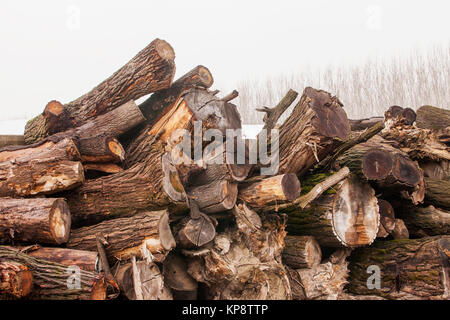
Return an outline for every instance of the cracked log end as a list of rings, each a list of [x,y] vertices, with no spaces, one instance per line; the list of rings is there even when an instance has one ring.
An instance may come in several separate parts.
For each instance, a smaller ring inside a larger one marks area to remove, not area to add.
[[[381,180],[386,178],[391,172],[393,166],[393,162],[390,154],[388,151],[379,149],[372,149],[367,152],[364,156],[362,163],[362,171],[365,177],[369,180]]]
[[[22,298],[26,296],[31,292],[33,284],[33,277],[32,273],[28,268],[28,267],[20,263],[13,261],[3,260],[5,261],[0,261],[0,293],[5,293],[9,295],[13,296],[17,298]]]
[[[66,202],[62,199],[56,199],[50,211],[49,218],[49,223],[51,232],[54,239],[57,244],[66,243],[69,239],[70,232],[71,226],[71,217],[69,208]]]
[[[393,173],[396,178],[401,182],[409,186],[413,187],[419,184],[421,180],[421,174],[417,165],[413,162],[400,154],[396,154],[394,157]]]

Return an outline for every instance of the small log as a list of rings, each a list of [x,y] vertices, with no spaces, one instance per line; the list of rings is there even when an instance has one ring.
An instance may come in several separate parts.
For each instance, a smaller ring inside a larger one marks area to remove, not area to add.
[[[60,198],[54,199],[46,198],[22,199],[2,198],[0,202],[0,243],[4,243],[14,241],[35,242],[49,244],[61,244],[68,241],[71,227],[71,215],[69,209],[65,200]]]
[[[416,120],[417,115],[416,115],[415,111],[410,108],[403,108],[399,106],[392,106],[385,112],[384,117],[385,122],[387,122],[391,121],[400,124],[408,125],[409,126],[413,124]]]
[[[133,255],[137,257],[143,257],[153,261],[162,262],[169,251],[175,247],[175,241],[170,230],[168,213],[165,209],[164,211],[143,212],[135,215],[129,218],[121,218],[102,222],[96,225],[74,229],[71,232],[67,248],[82,250],[93,251],[97,251],[97,236],[100,235],[107,240],[105,247],[108,259],[111,264],[118,260],[124,260],[129,259]]]
[[[295,174],[284,174],[276,176],[265,178],[255,182],[245,184],[240,188],[238,197],[252,207],[262,207],[271,204],[288,201],[294,201],[300,195],[301,189],[300,183]]]
[[[234,99],[238,97],[239,95],[238,91],[234,90],[231,93],[220,99],[225,102],[229,102]]]
[[[25,144],[24,137],[23,135],[0,135],[0,148],[2,148],[8,146],[19,145],[23,145]]]
[[[112,110],[131,100],[137,99],[147,94],[169,87],[175,74],[174,52],[171,46],[163,40],[156,39],[119,70],[106,80],[86,94],[75,100],[65,105],[49,107],[40,115],[29,121],[25,128],[25,141],[29,144],[40,140],[55,133],[65,131],[70,128],[78,127],[82,125],[88,120]]]
[[[391,204],[387,201],[382,199],[378,199],[378,203],[380,216],[380,223],[378,232],[377,237],[380,238],[384,238],[388,236],[394,230],[395,226],[395,213],[393,208]]]
[[[169,289],[165,286],[163,277],[157,265],[153,263],[149,264],[144,261],[138,261],[136,262],[134,257],[134,262],[130,262],[119,266],[116,271],[116,277],[121,291],[128,300],[173,300],[172,295]]]
[[[321,263],[322,253],[320,247],[314,237],[308,236],[287,236],[285,239],[285,247],[283,250],[283,263],[294,269],[307,268],[311,268]]]
[[[274,128],[277,122],[282,115],[296,99],[299,94],[295,91],[289,88],[289,90],[279,103],[273,108],[264,107],[256,110],[261,112],[265,112],[263,120],[265,124],[263,128],[269,131]]]
[[[279,211],[288,215],[288,222],[287,229],[290,235],[307,235],[314,236],[317,241],[321,246],[328,247],[355,247],[369,245],[374,241],[378,232],[379,220],[379,210],[375,193],[368,183],[362,181],[355,176],[351,176],[346,179],[327,191],[322,195],[304,208],[295,203],[290,206],[280,208]],[[308,189],[308,181],[304,180],[303,188]],[[315,181],[316,177],[310,176],[309,181]]]
[[[118,165],[114,163],[84,163],[83,167],[85,171],[95,171],[112,174],[122,172],[124,169]]]
[[[425,189],[426,187],[425,201],[428,203],[444,209],[450,210],[450,180],[436,180],[428,178],[425,178]]]
[[[22,252],[4,246],[0,246],[0,259],[5,259],[14,261],[27,266],[32,271],[34,287],[32,292],[29,297],[30,299],[53,300],[104,300],[108,298],[106,284],[102,275],[90,271],[80,270],[57,263],[51,262],[33,257]]]
[[[416,125],[419,128],[436,130],[443,129],[450,126],[450,110],[443,109],[431,106],[426,105],[419,108],[416,113],[417,114]]]
[[[188,189],[186,189],[186,193],[191,199],[195,200],[199,207],[200,211],[207,213],[215,213],[224,211],[229,210],[233,208],[236,202],[238,194],[238,189],[237,184],[231,183],[226,180],[221,181],[215,181],[209,184],[196,187]]]
[[[32,273],[27,266],[18,262],[8,260],[0,259],[0,294],[5,294],[19,299],[25,297],[30,294],[33,286],[33,277]]]
[[[394,239],[409,239],[409,232],[403,220],[401,219],[395,219],[395,224],[394,228],[391,232],[391,236],[392,235]]]
[[[349,120],[352,132],[353,131],[361,131],[369,128],[378,123],[380,123],[384,122],[384,117],[373,117],[369,118],[356,120]]]
[[[173,296],[174,300],[197,300],[198,290],[198,282],[187,273],[188,268],[185,261],[183,257],[172,252],[166,259],[163,263],[163,273],[165,284],[171,289]]]
[[[349,267],[350,273],[348,278],[349,284],[347,288],[350,293],[361,295],[375,295],[390,299],[411,299],[415,300],[448,299],[450,282],[448,264],[450,245],[450,236],[429,237],[411,240],[377,241],[373,246],[355,249],[351,254]],[[369,266],[375,266],[380,268],[380,289],[374,288],[368,288]]]
[[[290,116],[281,126],[279,130],[279,173],[294,173],[300,176],[304,175],[307,171],[326,156],[343,141],[348,139],[350,132],[350,125],[345,112],[340,101],[326,92],[308,87],[304,90],[303,95]]]
[[[216,229],[217,222],[210,217],[199,211],[193,215],[193,211],[199,209],[196,207],[191,209],[191,218],[185,218],[180,224],[179,230],[176,237],[177,245],[182,248],[187,249],[197,248],[202,246],[210,242],[215,239],[216,233]]]

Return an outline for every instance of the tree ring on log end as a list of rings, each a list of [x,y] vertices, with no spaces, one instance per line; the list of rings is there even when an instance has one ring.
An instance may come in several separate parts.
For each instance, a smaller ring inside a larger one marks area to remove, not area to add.
[[[393,173],[396,178],[401,182],[409,186],[413,187],[419,184],[421,179],[421,175],[417,166],[414,162],[399,154],[395,154],[394,158]]]
[[[368,183],[360,181],[357,177],[353,176],[346,180],[339,189],[333,201],[332,220],[332,225],[334,234],[345,247],[355,247],[369,245],[376,239],[380,220],[378,202],[375,196],[375,192]]]
[[[198,74],[197,74],[200,78],[202,84],[204,84],[206,88],[207,88],[211,87],[214,81],[212,77],[212,75],[208,68],[207,68],[203,66],[199,66],[198,69]]]
[[[111,151],[111,153],[117,157],[121,162],[125,160],[125,151],[119,141],[115,138],[109,138],[111,139],[107,139],[107,149]]]
[[[362,163],[362,171],[365,177],[369,180],[380,180],[384,179],[391,173],[393,165],[393,161],[391,156],[389,152],[384,150],[376,149],[371,149],[365,153]]]
[[[168,251],[176,247],[176,242],[171,231],[169,221],[169,216],[167,212],[165,212],[161,217],[159,221],[159,225],[158,225],[160,241],[163,248]]]
[[[57,244],[66,243],[69,239],[70,232],[71,226],[71,217],[68,205],[63,199],[57,199],[54,203],[51,210],[49,218],[49,223],[51,232],[54,239]]]
[[[172,47],[169,43],[164,40],[159,39],[155,39],[154,42],[155,48],[161,58],[167,60],[174,60],[175,58],[175,53]]]
[[[299,180],[296,175],[292,173],[288,173],[288,174],[283,175],[282,181],[281,183],[283,192],[287,201],[293,201],[300,195],[301,189],[300,183]]]
[[[185,191],[176,168],[172,162],[171,154],[168,152],[162,156],[161,160],[162,170],[164,175],[163,178],[163,188],[165,192],[172,200],[177,202],[186,201]]]
[[[64,110],[64,108],[63,104],[58,101],[54,100],[51,100],[46,106],[43,113],[46,115],[50,114],[56,116],[58,116],[62,114]]]

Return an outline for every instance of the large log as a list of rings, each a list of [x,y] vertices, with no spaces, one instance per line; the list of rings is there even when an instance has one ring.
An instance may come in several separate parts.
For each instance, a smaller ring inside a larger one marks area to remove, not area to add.
[[[26,296],[31,292],[33,285],[33,277],[32,273],[26,265],[13,261],[8,260],[0,259],[0,295],[5,293],[7,297],[11,296],[15,298],[22,298]]]
[[[259,300],[272,299],[291,299],[291,293],[289,283],[285,269],[281,262],[281,257],[285,234],[284,228],[285,222],[279,215],[265,215],[261,218],[260,216],[243,204],[238,204],[232,211],[237,224],[231,224],[218,234],[211,245],[192,252],[182,251],[187,256],[188,272],[195,280],[206,285],[202,298],[211,299],[255,299]]]
[[[162,211],[144,212],[135,215],[129,218],[120,218],[99,223],[95,225],[71,230],[70,239],[67,244],[67,248],[91,251],[96,251],[97,245],[97,236],[101,235],[106,241],[105,249],[110,263],[120,260],[124,260],[128,259],[133,255],[137,257],[142,257],[159,262],[163,261],[168,252],[176,246],[175,241],[172,235],[169,224],[169,219],[167,210]]]
[[[308,87],[304,90],[303,95],[290,116],[281,126],[279,130],[279,173],[295,173],[300,176],[306,173],[315,163],[320,161],[337,146],[340,142],[348,139],[350,132],[350,125],[345,112],[340,101],[326,92]]]
[[[314,237],[308,236],[286,236],[285,241],[285,246],[283,250],[283,256],[282,254],[283,263],[294,269],[307,268],[313,267],[321,263],[322,253],[320,247]]]
[[[125,65],[111,76],[86,94],[67,104],[49,103],[43,113],[28,122],[25,128],[25,143],[33,143],[55,133],[65,131],[70,128],[82,126],[88,120],[114,109],[127,102],[138,98],[150,93],[169,87],[175,74],[174,52],[171,46],[163,40],[157,39],[152,42]]]
[[[416,126],[420,128],[437,130],[446,128],[446,127],[450,126],[450,110],[443,109],[427,105],[426,105],[419,108],[416,112],[417,116],[416,121]]]
[[[426,186],[425,201],[428,203],[436,206],[442,208],[450,210],[450,180],[436,180],[428,178],[425,178],[425,188]]]
[[[76,270],[76,268],[36,258],[14,249],[9,248],[4,246],[0,246],[0,259],[5,259],[14,261],[27,266],[32,271],[34,286],[33,290],[29,297],[32,299],[53,300],[104,300],[108,298],[107,293],[107,287],[103,275],[88,271],[82,270]]]
[[[3,243],[11,241],[16,241],[33,242],[49,244],[61,244],[68,241],[71,225],[71,215],[69,209],[65,200],[60,198],[54,199],[47,198],[25,199],[2,198],[0,201],[0,242]]]
[[[300,195],[301,189],[300,183],[295,174],[284,174],[276,176],[256,180],[252,179],[240,187],[238,197],[252,207],[263,207],[270,204],[281,203],[295,200]]]
[[[327,191],[322,195],[304,208],[295,203],[289,206],[280,208],[280,212],[288,214],[288,222],[287,229],[290,235],[308,235],[313,236],[321,246],[328,247],[355,247],[369,245],[374,241],[378,232],[379,220],[379,210],[375,193],[368,183],[361,181],[355,176],[351,176],[346,179]],[[318,180],[314,176],[310,176],[309,181],[314,181]],[[304,188],[308,188],[308,180],[304,180]]]
[[[376,295],[390,299],[449,299],[450,285],[449,262],[450,236],[429,237],[411,240],[378,241],[370,247],[356,249],[351,255],[349,267],[350,271],[348,289],[350,293],[366,295]],[[380,288],[368,289],[369,266],[378,266],[380,270]]]
[[[0,148],[2,148],[6,146],[19,145],[23,145],[25,144],[24,137],[23,135],[0,135]]]

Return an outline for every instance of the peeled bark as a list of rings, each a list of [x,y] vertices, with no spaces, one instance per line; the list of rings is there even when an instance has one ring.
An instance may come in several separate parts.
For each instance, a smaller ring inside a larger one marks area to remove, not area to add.
[[[32,273],[26,265],[13,261],[0,259],[0,294],[6,294],[7,296],[11,296],[15,298],[22,298],[26,296],[31,292],[33,285],[33,277]]]
[[[395,226],[395,213],[393,208],[391,204],[387,201],[382,199],[378,199],[378,203],[380,216],[380,223],[378,232],[377,237],[380,238],[384,238],[386,237],[394,230]]]
[[[425,178],[425,184],[426,188],[425,201],[430,204],[434,205],[441,208],[450,210],[450,180],[437,180]]]
[[[308,235],[313,236],[321,246],[328,247],[355,247],[369,245],[374,241],[378,232],[379,220],[379,210],[375,193],[368,183],[362,182],[357,177],[351,176],[345,180],[326,192],[303,209],[297,204],[280,209],[280,212],[288,214],[288,224],[287,229],[290,235]]]
[[[425,207],[400,204],[397,208],[398,215],[404,222],[409,232],[412,237],[420,237],[450,234],[450,212],[430,205]]]
[[[308,87],[304,91],[302,97],[290,116],[279,129],[279,173],[294,173],[300,176],[304,175],[315,163],[320,161],[334,149],[340,142],[348,139],[350,132],[350,125],[345,112],[340,101],[325,91],[317,90]]]
[[[0,148],[2,148],[8,146],[19,145],[23,145],[25,144],[24,137],[23,135],[0,135]]]
[[[287,236],[285,239],[285,246],[282,257],[283,259],[283,263],[294,269],[305,268],[311,268],[321,263],[322,253],[320,247],[314,238],[310,236]]]
[[[355,250],[350,257],[350,270],[348,290],[352,293],[366,295],[376,295],[390,299],[448,299],[450,287],[449,263],[450,237],[446,235],[444,236],[432,237],[410,240],[378,241],[372,246]],[[367,273],[368,267],[374,265],[380,267],[381,288],[369,289],[367,285],[369,274]]]
[[[419,108],[416,113],[417,113],[416,126],[420,128],[427,129],[437,130],[445,128],[450,126],[450,110],[448,110],[426,105]]]
[[[174,52],[171,46],[163,40],[156,39],[119,70],[88,93],[65,105],[49,107],[40,115],[29,121],[25,128],[25,143],[33,143],[55,133],[65,131],[70,128],[82,126],[88,120],[112,110],[129,101],[159,90],[169,88],[175,73]]]
[[[301,189],[300,183],[295,174],[285,174],[261,179],[257,179],[260,181],[246,183],[239,190],[239,195],[238,197],[252,207],[263,207],[270,204],[276,204],[295,200],[300,195]]]
[[[47,198],[25,199],[2,198],[0,202],[0,243],[14,241],[35,242],[49,244],[61,244],[68,241],[71,225],[71,215],[69,209],[65,200],[60,198],[54,199]]]
[[[66,266],[61,264],[39,259],[28,255],[22,252],[2,246],[0,246],[0,259],[5,259],[17,262],[26,266],[32,271],[34,286],[33,290],[29,298],[33,299],[52,300],[104,300],[108,298],[107,293],[107,288],[103,275],[92,272],[83,270],[76,270],[76,268]],[[78,275],[80,280],[79,287],[76,279]]]
[[[170,230],[168,213],[165,209],[164,211],[143,212],[132,217],[128,218],[122,218],[106,221],[95,225],[71,230],[70,239],[67,245],[68,248],[91,251],[97,251],[97,235],[101,235],[107,242],[105,248],[110,264],[117,260],[124,260],[128,259],[133,255],[137,257],[142,257],[159,262],[163,261],[168,252],[175,247],[175,241]]]

